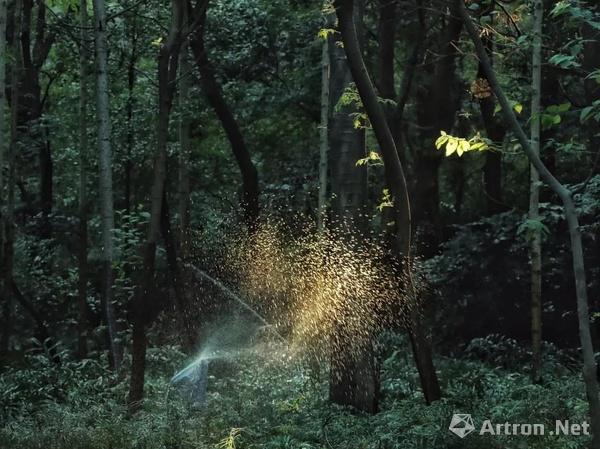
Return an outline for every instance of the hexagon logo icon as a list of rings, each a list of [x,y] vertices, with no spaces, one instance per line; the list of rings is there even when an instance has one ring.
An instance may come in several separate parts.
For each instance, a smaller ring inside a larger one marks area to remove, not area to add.
[[[472,418],[470,414],[465,414],[455,413],[452,418],[450,423],[449,430],[458,436],[458,437],[463,438],[475,430],[475,427]]]

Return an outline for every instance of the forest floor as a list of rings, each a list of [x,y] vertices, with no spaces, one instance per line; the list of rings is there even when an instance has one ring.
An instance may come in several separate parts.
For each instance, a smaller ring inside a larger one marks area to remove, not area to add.
[[[186,357],[174,346],[149,349],[145,402],[139,411],[131,415],[124,406],[128,384],[126,379],[118,380],[104,368],[105,364],[91,359],[80,363],[64,359],[60,366],[51,365],[43,355],[29,355],[25,367],[5,370],[0,376],[0,401],[2,405],[0,448],[105,449],[279,448],[368,449],[417,448],[551,448],[584,447],[590,443],[586,436],[533,436],[479,435],[477,431],[461,439],[447,430],[453,413],[471,413],[477,427],[485,419],[500,423],[543,423],[552,428],[556,419],[584,422],[587,408],[579,375],[556,362],[548,361],[542,385],[532,384],[526,373],[469,358],[438,358],[436,362],[445,398],[429,406],[424,404],[408,347],[401,337],[394,337],[386,349],[382,364],[380,413],[374,416],[355,414],[327,403],[327,372],[319,372],[301,357],[290,357],[283,351],[249,351],[230,359],[211,362],[206,406],[201,410],[191,410],[169,385],[170,377],[185,365]]]

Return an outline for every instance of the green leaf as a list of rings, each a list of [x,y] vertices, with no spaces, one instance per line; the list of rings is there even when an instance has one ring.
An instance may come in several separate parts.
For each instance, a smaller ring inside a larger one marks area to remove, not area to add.
[[[583,123],[589,119],[591,115],[594,110],[594,108],[593,106],[589,106],[582,109],[580,115],[580,123]]]
[[[573,68],[578,68],[581,64],[577,61],[577,57],[573,55],[557,54],[550,58],[548,62],[556,66],[564,69]]]

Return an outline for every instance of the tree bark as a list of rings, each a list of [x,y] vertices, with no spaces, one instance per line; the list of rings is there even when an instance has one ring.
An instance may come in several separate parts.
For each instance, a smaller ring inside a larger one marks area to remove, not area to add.
[[[136,64],[138,56],[137,51],[137,28],[136,24],[137,17],[134,15],[132,27],[130,31],[132,38],[131,49],[127,69],[127,82],[128,96],[126,106],[127,127],[126,148],[126,159],[124,165],[124,180],[125,184],[124,193],[124,204],[125,213],[129,215],[131,213],[132,193],[133,160],[133,156],[135,143],[135,129],[133,121],[134,116],[133,112],[134,108],[134,90],[136,79]]]
[[[101,289],[103,309],[108,331],[109,348],[112,368],[117,371],[121,368],[122,350],[118,335],[113,300],[113,270],[112,266],[114,255],[114,213],[112,171],[111,129],[109,103],[108,60],[108,46],[106,28],[106,19],[105,0],[93,0],[96,62],[96,105],[97,131],[99,162],[99,183],[100,209],[102,237],[102,284]]]
[[[220,87],[216,79],[212,65],[208,58],[204,37],[206,26],[206,16],[208,0],[204,0],[199,2],[195,10],[190,15],[190,19],[198,25],[197,31],[191,36],[190,43],[201,77],[202,88],[207,99],[219,119],[228,138],[242,176],[243,196],[242,204],[246,224],[251,234],[255,229],[258,223],[259,211],[259,187],[257,171],[245,142],[240,128],[226,102]]]
[[[35,39],[33,43],[31,38],[32,20],[32,14],[34,6],[34,0],[23,0],[22,32],[20,36],[23,65],[21,77],[19,128],[23,129],[28,139],[28,150],[37,152],[39,167],[39,209],[41,213],[40,230],[40,236],[44,239],[50,238],[52,230],[50,218],[53,204],[53,163],[50,142],[48,138],[48,130],[43,118],[43,105],[39,78],[44,63],[55,40],[55,33],[46,33],[46,4],[41,0],[36,0],[35,31]]]
[[[187,42],[184,42],[181,49],[179,62],[181,75],[179,86],[179,105],[180,111],[179,134],[180,149],[179,160],[179,235],[181,258],[185,262],[190,252],[190,237],[189,232],[190,210],[190,189],[189,166],[191,159],[191,120],[188,100],[190,93],[190,79],[192,68],[190,63]]]
[[[6,215],[2,217],[3,245],[2,253],[3,273],[3,286],[4,296],[3,313],[6,320],[6,328],[3,335],[3,349],[8,350],[10,335],[9,321],[12,307],[11,302],[14,296],[12,288],[13,283],[15,222],[14,218],[15,200],[15,158],[18,151],[18,123],[19,109],[20,79],[23,63],[20,42],[22,23],[22,0],[16,0],[14,6],[14,25],[12,51],[14,59],[11,69],[11,96],[12,100],[10,120],[9,141],[7,151],[8,176],[6,182],[7,186]],[[0,126],[5,126],[3,121]],[[0,166],[0,172],[4,167]],[[1,146],[4,141],[0,141]]]
[[[405,259],[407,269],[410,270],[411,248],[411,213],[407,182],[404,173],[393,138],[362,57],[353,18],[353,0],[334,0],[339,22],[339,26],[350,69],[364,107],[370,121],[381,150],[386,172],[386,178],[393,197],[395,215],[398,231],[398,252]],[[418,366],[425,396],[427,403],[440,398],[440,390],[432,360],[429,354],[418,351],[428,343],[417,317],[413,312],[412,321],[412,337],[419,339],[420,344],[412,345],[416,350],[415,357],[422,359]],[[426,383],[428,379],[433,383]]]
[[[320,233],[324,228],[324,224],[326,215],[327,201],[328,156],[329,148],[328,138],[330,107],[330,75],[331,67],[329,54],[330,50],[329,36],[327,35],[322,45],[321,68],[321,99],[319,147],[318,197],[317,224],[317,229]],[[325,22],[328,24],[330,18]]]
[[[394,60],[395,50],[396,20],[397,0],[379,0],[378,43],[378,62],[379,84],[379,93],[383,98],[390,99],[394,99],[396,95],[395,92],[395,81]]]
[[[78,205],[79,227],[78,273],[78,356],[81,360],[87,356],[87,333],[88,329],[87,316],[87,225],[87,196],[86,192],[87,176],[87,148],[88,144],[87,131],[88,77],[88,61],[90,56],[87,47],[86,39],[88,34],[86,30],[88,25],[87,0],[80,0],[79,6],[80,32],[79,91],[80,89],[79,104],[79,191]]]
[[[534,382],[539,382],[541,378],[541,370],[542,356],[541,352],[542,324],[542,282],[541,229],[536,225],[532,230],[530,246],[531,274],[531,327],[532,349],[532,378]],[[531,137],[531,149],[534,155],[539,158],[540,154],[540,129],[542,42],[543,4],[542,0],[535,0],[534,5],[533,45],[532,54],[532,90],[530,131]],[[539,174],[535,167],[530,165],[530,190],[529,219],[533,221],[539,221]]]
[[[331,102],[331,116],[328,137],[329,143],[330,169],[332,200],[332,226],[340,230],[340,235],[347,236],[349,244],[359,244],[364,238],[367,231],[366,211],[367,201],[367,165],[357,166],[356,161],[365,157],[366,153],[365,140],[365,129],[356,129],[352,115],[359,111],[355,105],[339,106],[338,102],[352,82],[352,77],[344,50],[339,39],[332,39],[329,43],[329,57],[331,74],[328,88]],[[329,393],[330,401],[338,404],[347,405],[368,413],[375,413],[378,407],[379,385],[373,350],[373,336],[369,335],[359,336],[353,335],[346,330],[346,323],[342,317],[336,324],[331,343],[331,359]],[[362,10],[360,0],[351,0],[357,3],[354,13],[356,22],[362,23]]]
[[[583,359],[583,376],[588,400],[592,435],[592,446],[596,449],[600,448],[600,398],[596,370],[595,360],[590,328],[587,288],[581,234],[578,219],[571,192],[560,183],[550,172],[533,150],[528,139],[520,125],[490,63],[483,44],[464,4],[464,0],[455,0],[461,16],[470,37],[474,43],[477,55],[482,64],[492,88],[501,106],[506,121],[514,133],[531,163],[539,173],[541,177],[558,196],[562,201],[570,235],[574,274],[576,289],[579,330]]]
[[[178,246],[171,227],[170,213],[166,188],[163,197],[163,204],[161,208],[161,232],[165,246],[170,277],[170,283],[173,289],[174,293],[180,328],[183,347],[189,352],[192,352],[195,342],[195,330],[193,324],[193,317],[189,308],[188,297],[186,293],[186,282],[185,271],[180,264],[181,260],[178,256]]]
[[[160,48],[158,58],[158,78],[159,88],[158,109],[157,142],[154,161],[154,181],[152,185],[150,219],[146,241],[142,250],[143,254],[143,262],[142,277],[134,298],[134,309],[132,353],[132,364],[129,395],[128,400],[130,406],[135,407],[140,404],[143,398],[145,369],[145,359],[147,342],[146,335],[147,315],[145,311],[151,298],[156,298],[155,269],[156,248],[160,234],[162,210],[165,188],[169,120],[174,94],[178,65],[181,29],[183,24],[183,10],[184,6],[180,0],[172,0],[171,24],[166,41]]]
[[[454,125],[456,112],[460,109],[460,97],[462,90],[456,75],[456,46],[462,30],[462,23],[457,17],[457,12],[451,1],[444,1],[443,6],[449,10],[443,17],[445,24],[440,33],[437,55],[432,68],[432,74],[426,87],[419,95],[418,121],[423,130],[422,134],[423,142],[422,147],[414,154],[413,175],[415,181],[411,187],[411,197],[414,212],[413,223],[415,230],[416,247],[419,255],[426,258],[434,256],[437,252],[441,241],[442,227],[439,205],[439,169],[444,156],[434,148],[433,143],[442,130],[449,132]]]
[[[179,189],[179,258],[175,255],[169,257],[173,283],[177,278],[176,294],[181,303],[177,306],[182,327],[185,331],[183,337],[183,345],[191,352],[194,346],[196,329],[193,323],[193,316],[190,309],[190,301],[192,296],[187,287],[190,283],[190,277],[185,265],[191,254],[190,213],[190,185],[189,166],[191,162],[192,138],[192,126],[191,115],[189,110],[190,82],[192,67],[189,56],[189,47],[187,40],[183,43],[179,57],[180,75],[179,90],[179,105],[180,111],[179,134],[180,149],[178,165]],[[169,228],[163,228],[163,234],[167,247],[171,246],[176,248],[175,241],[170,234],[170,223],[168,209],[162,216]],[[184,10],[184,23],[187,23],[187,14]],[[165,196],[164,208],[168,208]]]
[[[0,168],[2,168],[0,171],[0,207],[4,206],[4,199],[3,195],[4,191],[4,165],[5,159],[7,130],[6,115],[5,111],[6,105],[6,97],[5,93],[6,87],[6,61],[7,49],[6,36],[7,14],[7,0],[0,0]],[[3,231],[2,231],[0,242],[3,242]],[[0,256],[2,251],[0,248]]]

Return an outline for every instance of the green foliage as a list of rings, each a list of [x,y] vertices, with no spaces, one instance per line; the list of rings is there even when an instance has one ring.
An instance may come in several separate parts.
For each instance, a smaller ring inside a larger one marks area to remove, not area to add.
[[[389,189],[385,188],[387,189],[383,189],[383,193],[382,198],[377,206],[377,211],[381,212],[386,208],[388,208],[393,207],[394,203],[393,204],[393,199],[389,190]]]
[[[549,423],[566,416],[576,422],[586,419],[586,408],[579,376],[570,371],[573,360],[550,345],[546,347],[544,385],[532,385],[527,375],[515,370],[528,353],[513,340],[497,336],[472,341],[461,359],[439,358],[437,362],[445,398],[429,406],[422,402],[417,373],[411,362],[405,339],[393,334],[386,334],[381,342],[382,393],[381,412],[374,416],[356,414],[344,408],[326,403],[327,373],[312,372],[304,359],[282,360],[267,353],[258,356],[242,355],[234,360],[216,361],[211,364],[206,410],[190,411],[174,392],[167,393],[169,376],[184,362],[177,348],[152,349],[149,355],[148,396],[141,410],[131,416],[122,405],[127,382],[111,375],[97,362],[67,362],[64,367],[52,367],[40,359],[28,357],[26,367],[13,369],[0,375],[2,402],[10,405],[0,427],[0,445],[4,448],[90,449],[129,448],[159,449],[173,447],[182,449],[213,448],[325,449],[335,447],[354,449],[454,448],[481,449],[500,444],[524,444],[533,449],[563,449],[567,444],[583,448],[589,441],[584,437],[525,437],[517,441],[507,436],[482,436],[474,434],[461,441],[446,429],[452,414],[458,411],[471,413],[476,421],[486,418],[499,422],[530,422],[533,415],[537,422]]]
[[[571,22],[580,23],[585,23],[594,29],[600,30],[600,17],[590,8],[583,4],[583,2],[579,0],[559,0],[553,7],[550,13],[551,17],[556,18],[565,18]]]
[[[589,120],[593,120],[600,123],[600,100],[595,100],[592,104],[581,109],[579,120],[583,124]]]
[[[522,224],[517,228],[517,233],[526,235],[527,239],[531,240],[533,236],[539,234],[543,235],[547,235],[551,232],[549,230],[540,219],[533,219],[529,218],[524,220]]]
[[[568,103],[557,104],[559,105],[553,105],[546,107],[540,116],[540,120],[543,128],[547,129],[560,124],[562,121],[562,115],[570,110],[572,104],[567,102]]]
[[[424,262],[427,278],[435,294],[436,328],[440,341],[461,339],[467,341],[474,337],[496,332],[528,338],[530,323],[524,309],[529,303],[529,280],[528,235],[532,229],[541,230],[545,237],[543,256],[543,291],[549,292],[544,301],[545,338],[557,341],[564,345],[576,344],[577,328],[574,293],[570,286],[573,281],[568,232],[561,207],[548,203],[540,203],[540,221],[529,220],[525,215],[514,211],[500,214],[455,227],[452,238],[445,243],[441,254]],[[600,176],[595,176],[589,181],[584,191],[574,196],[579,217],[584,247],[594,247],[600,228]],[[600,293],[600,272],[598,255],[593,251],[586,251],[586,262],[588,278],[588,291],[591,298]],[[591,313],[595,312],[598,305],[591,305]],[[454,325],[461,322],[459,332]]]

